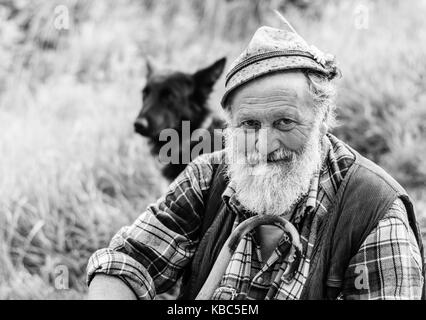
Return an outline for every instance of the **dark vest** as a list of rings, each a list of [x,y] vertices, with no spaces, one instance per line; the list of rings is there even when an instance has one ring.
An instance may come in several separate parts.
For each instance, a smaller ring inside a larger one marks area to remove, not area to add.
[[[423,247],[420,230],[414,212],[413,205],[405,190],[388,174],[384,170],[355,151],[350,149],[355,155],[355,160],[349,169],[337,192],[336,196],[327,215],[325,216],[318,233],[312,254],[308,277],[301,295],[301,299],[335,299],[341,291],[345,273],[351,258],[355,255],[366,238],[388,211],[395,200],[400,197],[405,206],[410,224],[418,243],[423,263],[423,273],[425,277],[425,268]],[[235,216],[223,203],[221,196],[226,187],[227,183],[224,173],[225,165],[216,165],[211,189],[208,196],[206,208],[201,229],[201,240],[190,265],[184,274],[179,299],[194,299],[204,283],[224,243],[231,232]],[[425,286],[423,286],[423,300],[425,296]]]

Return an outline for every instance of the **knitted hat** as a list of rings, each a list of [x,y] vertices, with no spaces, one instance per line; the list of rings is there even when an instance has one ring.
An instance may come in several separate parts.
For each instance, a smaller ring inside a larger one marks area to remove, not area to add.
[[[283,29],[279,29],[265,26],[258,28],[244,52],[233,62],[226,76],[225,85],[225,92],[221,102],[224,108],[226,100],[230,92],[247,82],[260,76],[270,73],[283,70],[306,69],[322,74],[329,78],[330,80],[338,74],[334,56],[330,54],[325,54],[312,45],[308,45],[304,39],[296,33],[289,23],[285,21]]]

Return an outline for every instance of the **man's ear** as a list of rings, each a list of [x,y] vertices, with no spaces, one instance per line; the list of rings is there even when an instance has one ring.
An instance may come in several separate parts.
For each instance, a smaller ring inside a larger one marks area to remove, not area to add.
[[[146,60],[146,74],[147,78],[150,78],[154,72],[155,68],[151,58],[147,56],[145,60]]]
[[[196,72],[193,76],[194,81],[196,89],[202,91],[206,95],[210,94],[216,81],[220,78],[221,74],[223,73],[226,62],[226,58],[224,57],[215,62],[211,65],[207,67]]]

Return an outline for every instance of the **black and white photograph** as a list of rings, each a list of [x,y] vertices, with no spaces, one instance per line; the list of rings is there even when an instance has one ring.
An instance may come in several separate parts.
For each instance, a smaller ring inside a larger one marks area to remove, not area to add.
[[[426,0],[0,0],[0,300],[149,300],[149,312],[175,319],[233,315],[258,316],[280,312],[262,300],[426,300],[424,242],[426,238]]]

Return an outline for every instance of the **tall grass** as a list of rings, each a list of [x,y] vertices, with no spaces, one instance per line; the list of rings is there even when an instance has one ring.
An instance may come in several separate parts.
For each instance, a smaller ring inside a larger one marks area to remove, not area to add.
[[[158,64],[193,71],[222,56],[236,58],[260,23],[279,27],[279,22],[271,13],[270,8],[280,7],[301,34],[320,48],[336,54],[343,72],[339,99],[340,119],[346,123],[336,130],[337,134],[380,163],[408,187],[412,188],[420,213],[426,208],[425,179],[426,175],[424,90],[426,27],[424,2],[383,1],[365,2],[370,11],[368,30],[357,30],[353,21],[357,3],[342,1],[326,1],[321,5],[295,1],[296,6],[287,1],[178,1],[109,1],[93,0],[37,1],[3,2],[0,20],[0,298],[81,298],[85,295],[84,271],[89,255],[98,248],[105,246],[119,227],[132,221],[146,206],[160,195],[166,184],[159,174],[156,161],[150,155],[145,141],[132,133],[132,122],[140,107],[140,90],[144,81],[144,57],[151,54]],[[69,30],[56,30],[53,26],[55,6],[66,3],[72,22]],[[57,290],[55,281],[63,265],[69,272],[69,290]],[[218,101],[223,91],[222,79],[211,99],[212,107],[218,109]]]

